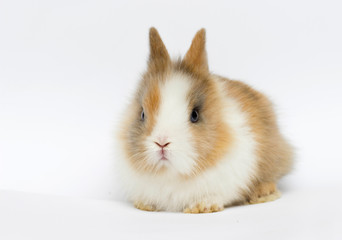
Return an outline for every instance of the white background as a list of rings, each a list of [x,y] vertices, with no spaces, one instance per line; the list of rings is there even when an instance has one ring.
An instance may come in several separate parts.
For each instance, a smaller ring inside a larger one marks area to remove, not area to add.
[[[115,126],[145,67],[148,54],[148,29],[152,26],[156,27],[171,55],[175,57],[185,54],[196,31],[204,26],[207,31],[207,47],[210,70],[226,77],[245,81],[270,97],[276,106],[282,131],[297,149],[296,169],[280,183],[284,195],[308,189],[327,201],[340,198],[342,183],[341,129],[342,115],[342,32],[341,1],[187,1],[98,1],[67,0],[53,1],[0,0],[0,189],[107,200],[120,199],[115,176]],[[317,194],[323,189],[331,189],[330,195]],[[310,201],[312,196],[303,197]]]

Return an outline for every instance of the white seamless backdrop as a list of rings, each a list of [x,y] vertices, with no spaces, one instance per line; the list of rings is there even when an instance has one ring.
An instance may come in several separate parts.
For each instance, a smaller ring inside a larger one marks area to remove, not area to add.
[[[342,64],[341,1],[291,1],[179,1],[116,1],[104,0],[90,1],[70,0],[48,1],[0,0],[0,189],[106,199],[119,198],[115,176],[115,145],[114,138],[115,126],[145,67],[148,54],[148,28],[154,26],[158,29],[171,55],[175,56],[184,55],[196,31],[204,26],[207,31],[207,47],[210,69],[217,74],[244,81],[265,93],[274,101],[283,132],[297,148],[297,162],[294,171],[282,183],[283,188],[326,186],[341,186],[341,148],[342,96]]]

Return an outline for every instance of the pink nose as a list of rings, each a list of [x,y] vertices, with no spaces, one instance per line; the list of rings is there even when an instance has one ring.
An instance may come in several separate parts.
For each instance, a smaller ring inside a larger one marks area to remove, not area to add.
[[[163,148],[169,145],[171,143],[169,142],[168,142],[164,144],[163,145],[157,142],[154,142],[155,144],[162,148]]]

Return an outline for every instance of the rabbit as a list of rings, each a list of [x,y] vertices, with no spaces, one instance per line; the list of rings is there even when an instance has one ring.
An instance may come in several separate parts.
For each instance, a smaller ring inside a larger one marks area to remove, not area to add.
[[[190,47],[183,59],[172,60],[157,30],[152,27],[149,32],[150,51],[147,68],[129,105],[120,124],[118,136],[122,156],[119,161],[120,179],[127,198],[138,209],[149,211],[166,211],[192,213],[206,213],[220,211],[227,207],[237,204],[251,204],[271,201],[280,197],[280,193],[277,189],[277,181],[292,169],[293,161],[293,147],[283,138],[278,128],[275,114],[271,102],[262,94],[242,82],[228,79],[209,72],[205,45],[206,39],[205,29],[199,30],[193,39]]]

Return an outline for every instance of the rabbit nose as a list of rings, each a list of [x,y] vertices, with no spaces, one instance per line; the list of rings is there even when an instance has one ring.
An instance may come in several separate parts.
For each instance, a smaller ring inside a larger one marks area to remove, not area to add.
[[[163,148],[169,145],[170,143],[171,142],[164,143],[166,144],[161,144],[157,142],[154,142],[155,144],[162,148]]]

